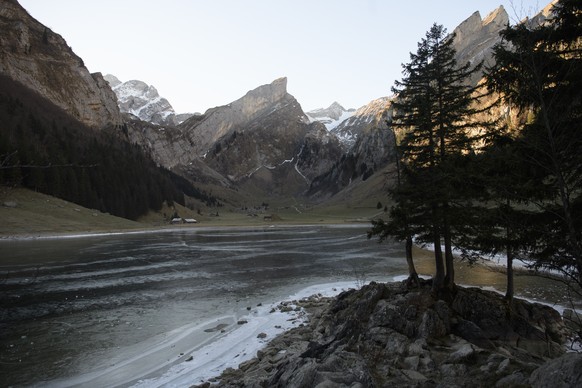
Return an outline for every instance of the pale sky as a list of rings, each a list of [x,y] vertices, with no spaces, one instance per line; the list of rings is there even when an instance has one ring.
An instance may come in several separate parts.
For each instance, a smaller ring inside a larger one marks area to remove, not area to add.
[[[20,4],[36,19],[64,37],[75,53],[82,58],[89,71],[115,75],[122,81],[137,79],[155,86],[161,95],[169,100],[176,112],[203,112],[209,108],[229,103],[241,97],[248,91],[283,76],[288,78],[288,90],[299,102],[305,111],[328,106],[336,100],[346,108],[358,108],[377,98],[389,95],[394,80],[401,79],[401,64],[409,61],[409,52],[416,51],[417,43],[434,22],[444,25],[450,31],[477,10],[483,19],[501,4],[505,7],[513,23],[540,10],[550,1],[520,0],[235,0],[19,0]]]

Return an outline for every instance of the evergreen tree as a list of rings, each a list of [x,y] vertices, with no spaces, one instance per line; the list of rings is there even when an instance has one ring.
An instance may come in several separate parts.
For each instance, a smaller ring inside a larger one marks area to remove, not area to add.
[[[528,179],[535,184],[537,191],[544,198],[530,198],[529,203],[537,210],[528,226],[529,236],[527,253],[536,260],[536,265],[562,271],[582,286],[582,129],[580,125],[582,117],[582,2],[575,0],[562,0],[554,5],[551,19],[543,25],[535,26],[525,23],[505,29],[502,33],[503,42],[495,48],[496,65],[488,71],[488,86],[502,95],[505,100],[523,111],[530,109],[534,114],[523,127],[517,142],[522,149],[522,162],[528,166]]]
[[[480,65],[472,67],[468,64],[460,66],[456,63],[453,42],[454,36],[448,35],[442,26],[435,23],[418,45],[417,53],[410,55],[411,62],[403,66],[404,79],[396,82],[393,91],[398,97],[393,103],[394,115],[389,125],[405,132],[398,148],[402,155],[402,182],[391,194],[396,203],[391,213],[392,218],[384,227],[395,236],[414,235],[420,242],[433,244],[434,248],[436,273],[433,282],[433,292],[454,291],[453,235],[463,233],[466,228],[462,221],[463,207],[470,197],[470,183],[465,174],[464,160],[483,140],[483,135],[491,124],[478,122],[475,117],[480,111],[475,108],[479,95],[476,88],[469,85],[468,81],[473,73],[480,70]]]
[[[466,210],[466,218],[473,218],[467,224],[470,229],[469,233],[464,234],[458,243],[463,255],[471,260],[481,258],[485,255],[493,256],[501,252],[505,252],[507,259],[507,283],[505,299],[511,301],[514,294],[513,269],[513,260],[520,258],[520,253],[526,249],[530,234],[525,226],[531,223],[536,216],[529,210],[528,201],[537,194],[527,177],[527,167],[522,161],[521,153],[523,150],[518,147],[516,141],[511,134],[507,133],[498,138],[482,152],[471,156],[467,168],[479,182],[480,192],[479,196],[474,196],[475,200],[472,206]]]

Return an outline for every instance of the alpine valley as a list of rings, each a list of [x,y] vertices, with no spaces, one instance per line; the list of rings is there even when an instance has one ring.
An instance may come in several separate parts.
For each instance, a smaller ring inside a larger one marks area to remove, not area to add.
[[[371,96],[370,103],[357,109],[346,109],[335,101],[329,108],[304,112],[299,101],[287,92],[287,78],[283,77],[249,91],[236,100],[208,110],[202,114],[178,114],[153,86],[137,80],[122,82],[113,75],[91,74],[61,36],[36,20],[15,0],[4,0],[0,12],[0,119],[0,153],[2,164],[17,168],[0,170],[3,185],[18,185],[71,201],[79,205],[131,219],[138,219],[169,204],[178,203],[201,214],[217,214],[217,207],[238,211],[270,204],[300,212],[310,209],[361,207],[372,209],[370,216],[376,213],[376,204],[386,200],[386,185],[390,185],[395,159],[395,138],[385,123],[392,115],[391,96]],[[477,11],[454,30],[459,62],[491,61],[492,46],[499,41],[499,32],[510,20],[501,6],[483,19]],[[60,165],[64,168],[33,168]],[[399,75],[386,75],[388,80]]]

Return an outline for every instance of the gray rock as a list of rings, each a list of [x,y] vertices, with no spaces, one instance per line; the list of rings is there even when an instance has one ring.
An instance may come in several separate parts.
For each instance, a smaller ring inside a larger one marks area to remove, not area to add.
[[[411,356],[404,358],[403,363],[406,368],[412,370],[416,371],[419,369],[420,361],[420,357],[418,356]]]
[[[465,363],[474,361],[476,356],[476,350],[473,344],[468,343],[464,343],[455,351],[448,357],[447,362],[452,363]]]
[[[471,321],[459,318],[457,325],[455,325],[452,331],[453,333],[478,346],[482,348],[489,349],[494,349],[495,347],[492,341],[487,338],[485,334],[482,330],[478,325]]]
[[[528,378],[521,372],[517,372],[513,373],[502,378],[497,381],[495,385],[496,388],[510,388],[522,386],[526,386],[528,382]]]
[[[467,372],[467,368],[465,365],[461,364],[445,364],[441,365],[440,370],[441,374],[446,377],[456,377],[465,376]]]
[[[539,388],[573,388],[582,386],[582,354],[578,353],[567,353],[556,359],[547,362],[535,370],[531,375],[528,382],[532,387]]]
[[[497,369],[497,374],[501,374],[505,372],[508,368],[511,362],[509,358],[506,358],[500,363]]]
[[[245,372],[229,372],[221,378],[220,387],[260,386],[279,387],[311,387],[436,386],[440,387],[491,386],[507,387],[526,384],[530,375],[541,363],[541,359],[516,346],[512,340],[497,339],[489,342],[494,348],[484,349],[456,335],[446,333],[447,321],[476,328],[479,334],[484,335],[477,324],[460,317],[458,312],[448,306],[432,299],[429,283],[420,289],[408,291],[397,285],[372,284],[359,290],[342,293],[329,305],[310,317],[311,321],[306,327],[294,329],[277,337],[252,361],[240,366]],[[504,323],[497,314],[503,301],[497,294],[459,288],[460,293],[479,312],[468,312],[480,323],[482,317],[495,316],[504,334],[503,327],[512,323],[507,316]],[[545,306],[523,305],[531,316],[546,316]],[[411,338],[408,334],[408,324],[424,325]],[[396,317],[399,311],[403,320],[392,321],[387,317]],[[573,375],[573,371],[561,368],[562,375]],[[543,317],[544,327],[552,327],[550,321]],[[545,339],[539,343],[548,345]],[[488,315],[487,308],[493,311]]]
[[[437,338],[442,337],[448,334],[446,322],[442,319],[436,311],[432,309],[427,309],[422,316],[422,320],[418,329],[418,334],[423,338]]]
[[[422,383],[428,380],[426,376],[419,372],[414,370],[408,370],[404,369],[406,370],[401,370],[401,373],[406,376],[406,378],[410,380],[415,383]]]

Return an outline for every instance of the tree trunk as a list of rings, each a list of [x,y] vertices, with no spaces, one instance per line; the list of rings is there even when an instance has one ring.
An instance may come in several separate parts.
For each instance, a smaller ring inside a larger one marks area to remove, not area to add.
[[[452,245],[451,241],[450,232],[445,231],[444,237],[445,251],[445,257],[446,273],[444,282],[444,286],[448,289],[452,291],[454,288],[455,273],[454,266],[452,249]]]
[[[513,253],[511,248],[508,244],[507,249],[507,285],[505,297],[506,300],[511,302],[513,298],[514,294],[514,284],[513,261]]]
[[[506,290],[505,299],[510,302],[512,301],[514,294],[514,279],[513,264],[514,254],[513,249],[511,243],[514,236],[512,232],[511,224],[514,220],[514,217],[512,217],[507,221],[506,228],[506,245],[507,267],[507,286]],[[508,198],[506,202],[507,209],[511,209],[511,200]]]
[[[409,273],[408,284],[417,287],[419,286],[419,279],[414,265],[412,251],[413,243],[412,236],[407,236],[405,245],[406,253],[406,259]]]
[[[447,214],[444,215],[444,228],[443,233],[445,249],[445,255],[446,275],[444,281],[444,287],[451,291],[455,290],[454,289],[454,282],[455,278],[453,257],[452,248],[452,240],[451,236],[450,227]],[[445,213],[448,211],[448,204],[445,204],[444,207]]]
[[[440,236],[435,230],[434,237],[434,241],[435,267],[436,271],[435,275],[433,279],[432,290],[433,295],[438,296],[444,285],[445,271],[443,262],[443,258],[440,237]]]

